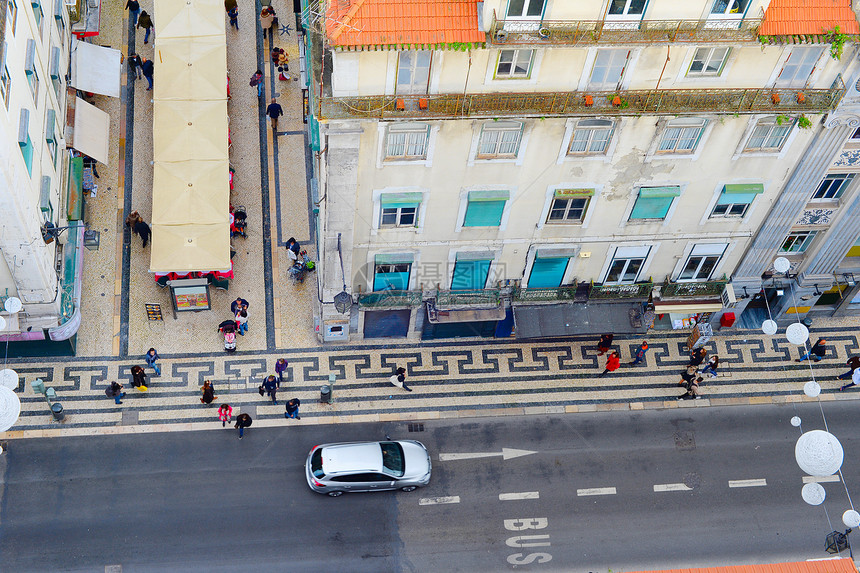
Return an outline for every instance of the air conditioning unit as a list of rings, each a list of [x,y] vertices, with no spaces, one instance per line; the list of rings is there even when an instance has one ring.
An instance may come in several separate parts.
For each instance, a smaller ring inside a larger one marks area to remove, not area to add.
[[[724,307],[732,307],[737,301],[732,284],[727,284],[721,294],[721,300]]]

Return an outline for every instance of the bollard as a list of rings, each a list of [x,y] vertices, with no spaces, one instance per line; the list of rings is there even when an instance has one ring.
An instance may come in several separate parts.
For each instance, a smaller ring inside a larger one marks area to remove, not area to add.
[[[323,385],[320,390],[320,403],[330,403],[332,395],[331,387],[327,385]]]
[[[51,405],[51,412],[53,416],[54,420],[59,422],[63,421],[65,416],[62,405],[56,402]]]
[[[45,386],[43,380],[39,378],[31,382],[31,386],[34,392],[35,393],[44,395],[46,391]]]
[[[50,402],[56,400],[56,391],[51,387],[50,387],[46,389],[45,394],[46,399]]]

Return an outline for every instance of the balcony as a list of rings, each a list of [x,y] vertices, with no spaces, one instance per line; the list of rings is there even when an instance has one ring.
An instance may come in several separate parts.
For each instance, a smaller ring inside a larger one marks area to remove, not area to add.
[[[693,20],[587,21],[555,20],[498,20],[494,10],[489,35],[489,43],[496,46],[515,45],[542,45],[553,46],[574,45],[578,46],[624,44],[708,43],[730,43],[757,42],[761,20],[752,18]]]
[[[604,285],[593,285],[589,294],[589,299],[649,299],[653,288],[653,282],[645,282],[647,283]]]
[[[438,291],[436,294],[436,307],[440,309],[463,307],[490,306],[494,307],[501,304],[501,290],[497,288],[495,289],[457,290]]]
[[[728,281],[724,279],[719,280],[700,282],[665,282],[661,287],[661,300],[666,300],[672,298],[707,298],[711,297],[715,298],[720,297]]]
[[[824,113],[835,108],[845,92],[845,85],[839,75],[829,89],[784,89],[750,88],[637,90],[613,92],[555,92],[368,96],[324,97],[318,99],[317,115],[321,120],[344,119],[374,119],[378,120],[456,118],[628,116],[653,115],[724,114],[753,114],[768,113],[779,114]]]
[[[561,286],[552,288],[516,288],[513,292],[513,300],[516,302],[552,302],[575,301],[577,292],[577,286]]]
[[[406,291],[386,290],[361,293],[357,293],[357,303],[360,308],[382,309],[389,308],[398,308],[411,307],[421,304],[423,297],[423,291]]]

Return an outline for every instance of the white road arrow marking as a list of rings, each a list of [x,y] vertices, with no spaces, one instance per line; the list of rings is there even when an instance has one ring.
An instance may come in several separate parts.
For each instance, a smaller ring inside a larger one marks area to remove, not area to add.
[[[500,456],[505,460],[538,453],[533,451],[522,450],[507,448],[502,448],[501,453],[439,453],[439,461],[448,461],[472,459]]]

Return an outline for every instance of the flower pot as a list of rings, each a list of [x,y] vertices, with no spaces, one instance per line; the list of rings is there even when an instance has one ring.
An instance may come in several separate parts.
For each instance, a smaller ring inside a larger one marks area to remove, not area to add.
[[[617,95],[613,97],[612,101],[612,105],[615,106],[620,106],[622,102],[620,96],[617,96]]]
[[[774,93],[771,95],[771,99],[774,104],[779,104],[780,102],[780,95],[776,93]]]
[[[585,105],[590,107],[591,106],[593,105],[593,98],[591,95],[587,95],[585,96],[584,97],[584,101]]]
[[[797,102],[799,103],[803,103],[805,100],[805,94],[802,92],[798,92],[797,95]]]
[[[550,34],[550,32],[548,28],[543,27],[538,30],[538,32],[539,36],[544,39],[548,38]]]

